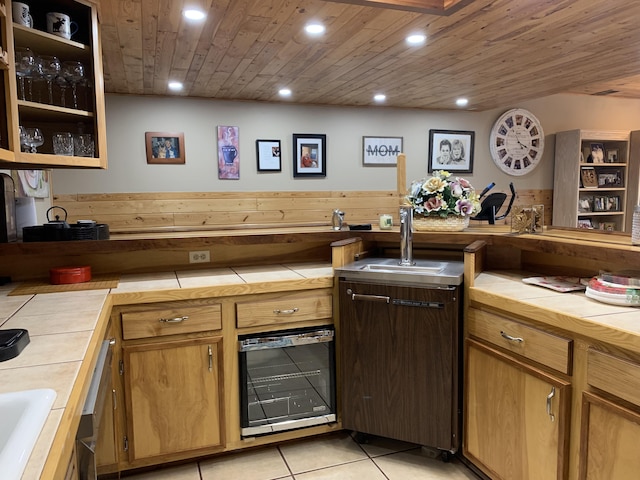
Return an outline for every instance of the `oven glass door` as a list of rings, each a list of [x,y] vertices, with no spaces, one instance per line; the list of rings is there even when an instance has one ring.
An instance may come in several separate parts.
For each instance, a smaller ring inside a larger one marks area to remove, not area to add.
[[[241,386],[241,430],[243,436],[253,436],[336,421],[335,410],[335,374],[334,331],[332,326],[292,330],[247,336],[241,336],[239,341]]]

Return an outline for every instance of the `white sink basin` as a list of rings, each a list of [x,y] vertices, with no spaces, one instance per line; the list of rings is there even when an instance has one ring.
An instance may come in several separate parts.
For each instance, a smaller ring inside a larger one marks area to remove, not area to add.
[[[21,478],[27,462],[47,418],[56,396],[56,392],[51,389],[34,389],[0,394],[0,470],[2,479],[12,480]]]

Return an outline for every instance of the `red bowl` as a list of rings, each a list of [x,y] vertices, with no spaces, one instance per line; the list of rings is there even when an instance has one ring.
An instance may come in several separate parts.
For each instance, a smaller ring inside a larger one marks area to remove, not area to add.
[[[50,275],[50,283],[54,285],[65,284],[70,284],[87,282],[91,280],[91,266],[82,266],[80,267],[58,267],[50,269],[49,273]]]

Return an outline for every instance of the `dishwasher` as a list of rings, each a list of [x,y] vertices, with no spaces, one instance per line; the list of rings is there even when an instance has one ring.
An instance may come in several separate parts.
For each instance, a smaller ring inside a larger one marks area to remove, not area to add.
[[[408,442],[440,450],[444,461],[459,448],[461,407],[460,383],[461,289],[463,274],[463,261],[444,262],[419,260],[409,267],[398,266],[398,262],[391,259],[359,260],[336,270],[339,285],[342,427],[355,431],[362,442],[369,434]]]

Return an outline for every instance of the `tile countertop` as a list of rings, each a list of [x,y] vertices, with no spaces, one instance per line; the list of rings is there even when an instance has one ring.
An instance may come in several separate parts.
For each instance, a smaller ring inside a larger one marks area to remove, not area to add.
[[[522,279],[531,276],[539,276],[539,274],[516,271],[488,271],[480,273],[475,279],[473,286],[469,290],[469,299],[472,306],[485,306],[495,308],[559,328],[572,333],[596,339],[640,354],[640,307],[620,306],[603,303],[587,297],[584,292],[561,293],[547,288],[522,283]]]
[[[329,287],[333,285],[333,271],[330,264],[313,263],[254,267],[227,268],[132,275],[122,275],[117,288],[109,290],[90,290],[32,295],[8,296],[17,284],[0,286],[0,329],[23,328],[29,331],[30,343],[17,358],[0,363],[0,393],[38,388],[53,388],[58,395],[23,474],[23,480],[40,478],[62,418],[83,361],[88,355],[88,347],[110,293],[118,304],[135,303],[136,298],[144,298],[145,293],[153,294],[156,301],[180,299],[180,291],[190,292],[187,298],[200,297],[218,294],[256,293],[310,285],[314,288]]]

